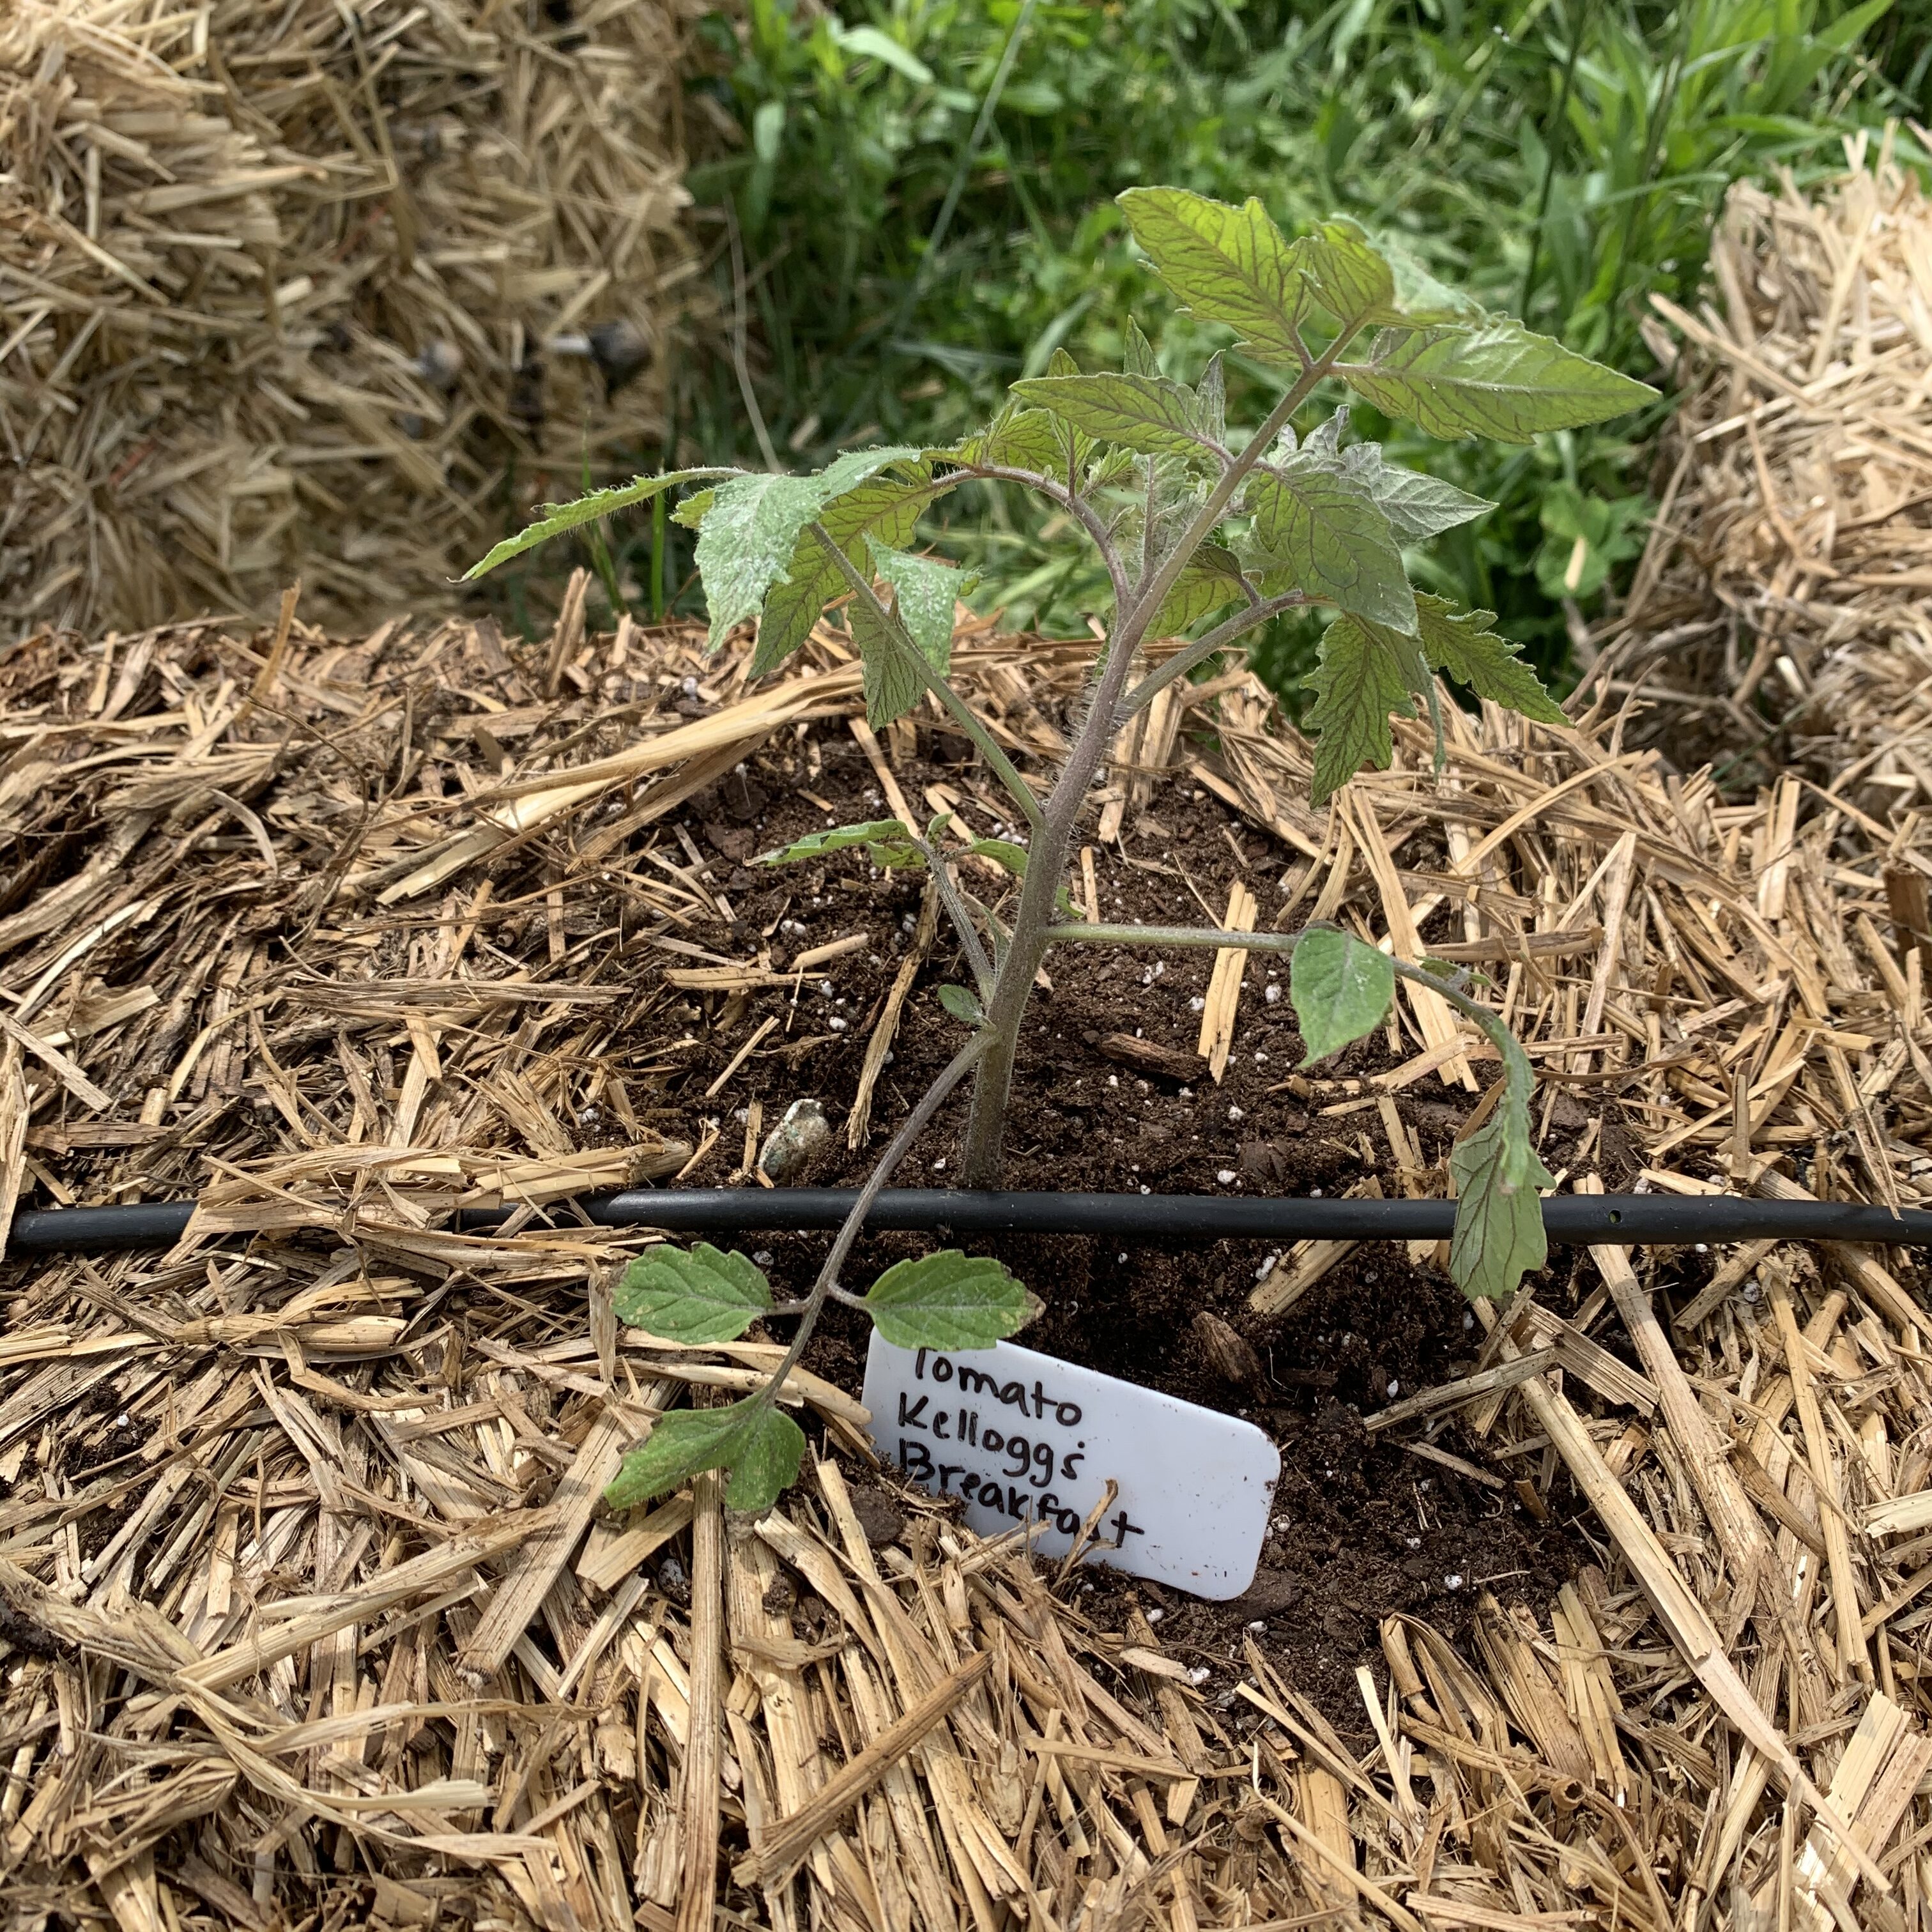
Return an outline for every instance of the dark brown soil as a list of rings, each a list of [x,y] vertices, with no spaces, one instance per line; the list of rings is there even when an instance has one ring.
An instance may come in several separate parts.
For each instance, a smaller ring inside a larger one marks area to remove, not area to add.
[[[1535,1462],[1498,1463],[1484,1443],[1452,1428],[1437,1441],[1507,1483],[1496,1490],[1406,1452],[1415,1428],[1366,1436],[1361,1416],[1472,1366],[1477,1330],[1461,1295],[1444,1274],[1393,1244],[1358,1247],[1281,1318],[1256,1316],[1247,1301],[1269,1252],[1256,1243],[1133,1244],[1039,1237],[984,1242],[1046,1302],[1026,1345],[1250,1418],[1274,1436],[1284,1459],[1274,1522],[1251,1598],[1217,1606],[1097,1573],[1082,1586],[1102,1622],[1130,1592],[1160,1616],[1164,1642],[1210,1667],[1226,1693],[1248,1634],[1349,1734],[1366,1732],[1354,1668],[1379,1658],[1378,1620],[1398,1609],[1422,1612],[1452,1634],[1463,1629],[1484,1592],[1541,1604],[1589,1552],[1566,1523],[1576,1504],[1560,1474],[1539,1522],[1514,1487]],[[688,1180],[716,1185],[742,1174],[745,1108],[759,1100],[767,1131],[794,1100],[817,1098],[840,1130],[806,1179],[851,1185],[963,1035],[934,998],[937,985],[967,976],[945,927],[908,1004],[876,1100],[870,1151],[848,1155],[842,1130],[862,1057],[920,904],[919,874],[873,875],[860,856],[775,870],[742,861],[816,828],[884,814],[873,772],[855,743],[830,734],[796,757],[766,753],[695,812],[736,924],[682,930],[680,935],[740,959],[765,944],[778,968],[804,950],[861,932],[872,943],[790,987],[742,995],[729,1024],[705,1029],[677,1087],[688,1103],[656,1123],[696,1137],[716,1121],[716,1144]],[[1105,1056],[1100,1042],[1123,1031],[1192,1054],[1213,955],[1066,950],[1030,1012],[1011,1105],[1007,1186],[1071,1190],[1333,1194],[1376,1172],[1390,1195],[1400,1191],[1382,1118],[1373,1108],[1333,1118],[1282,1084],[1303,1058],[1281,965],[1252,960],[1223,1082],[1145,1076]],[[1118,848],[1096,852],[1103,918],[1170,923],[1218,922],[1234,880],[1246,881],[1270,923],[1304,863],[1182,778],[1162,785]],[[1425,1162],[1439,1160],[1476,1097],[1431,1076],[1401,1094],[1400,1109]],[[1216,1375],[1190,1325],[1204,1308],[1218,1313],[1257,1351],[1266,1376],[1260,1390],[1235,1390]],[[1000,802],[971,766],[937,764],[898,773],[916,810],[929,782],[957,786],[976,833],[994,832]],[[862,1317],[833,1309],[807,1358],[818,1371],[856,1391],[866,1336]],[[954,1174],[964,1100],[956,1098],[896,1178],[897,1185],[946,1185]],[[824,1252],[824,1237],[749,1240],[781,1292],[802,1292]],[[861,1285],[884,1262],[921,1250],[919,1237],[862,1240],[848,1277]],[[1329,1078],[1370,1072],[1392,1063],[1382,1032],[1316,1071]],[[1564,1097],[1543,1152],[1560,1169],[1588,1118]],[[701,1097],[766,1016],[782,1022],[708,1106]],[[1545,1302],[1568,1304],[1570,1262],[1558,1250]],[[1620,1139],[1612,1118],[1603,1128],[1600,1160]],[[947,745],[922,730],[922,752]]]

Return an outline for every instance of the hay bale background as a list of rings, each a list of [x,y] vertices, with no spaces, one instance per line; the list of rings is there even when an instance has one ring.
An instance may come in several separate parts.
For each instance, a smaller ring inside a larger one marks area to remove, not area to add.
[[[10,637],[37,625],[132,628],[209,609],[261,610],[296,574],[305,579],[304,612],[339,620],[449,604],[449,580],[536,500],[596,474],[656,461],[663,432],[654,358],[610,394],[587,344],[599,328],[655,341],[695,260],[682,230],[680,59],[688,0],[599,0],[575,6],[441,0],[411,7],[248,0],[16,0],[0,20],[0,601]]]
[[[1714,756],[1748,782],[1788,761],[1888,824],[1932,808],[1932,203],[1920,178],[1890,159],[1854,152],[1852,170],[1815,200],[1744,182],[1732,189],[1713,250],[1714,296],[1694,317],[1661,301],[1654,345],[1678,367],[1685,398],[1665,455],[1660,522],[1598,674],[1625,693],[1640,687],[1653,709],[1646,730],[1665,737],[1686,766]]]

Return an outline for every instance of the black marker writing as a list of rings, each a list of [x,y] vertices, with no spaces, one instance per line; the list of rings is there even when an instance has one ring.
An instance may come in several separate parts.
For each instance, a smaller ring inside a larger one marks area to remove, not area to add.
[[[918,1379],[927,1379],[930,1357],[930,1379],[942,1384],[956,1382],[962,1394],[978,1394],[1037,1420],[1045,1420],[1050,1408],[1054,1420],[1064,1429],[1078,1426],[1084,1413],[1078,1403],[1057,1399],[1047,1393],[1041,1380],[1036,1377],[1030,1386],[1016,1379],[1000,1384],[995,1376],[967,1364],[954,1363],[947,1355],[922,1348],[915,1353],[914,1373]]]
[[[938,1351],[921,1349],[915,1354],[915,1378],[956,1388],[967,1400],[952,1407],[935,1408],[930,1396],[898,1392],[898,1462],[910,1479],[1019,1521],[1037,1521],[1070,1538],[1078,1534],[1088,1508],[1062,1499],[1054,1485],[1078,1485],[1088,1454],[1084,1438],[1055,1441],[1057,1432],[1076,1428],[1084,1417],[1079,1402],[1062,1400],[1048,1388],[1046,1377],[1007,1380]],[[1123,1548],[1129,1536],[1145,1534],[1121,1509],[1109,1519],[1099,1539],[1102,1546]],[[992,1467],[976,1467],[971,1461],[938,1463],[932,1443],[988,1459]],[[1006,1425],[1022,1417],[1031,1425],[1022,1430]]]

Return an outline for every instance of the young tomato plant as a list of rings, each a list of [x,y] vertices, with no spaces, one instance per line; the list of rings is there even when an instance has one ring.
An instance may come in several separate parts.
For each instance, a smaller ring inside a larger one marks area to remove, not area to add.
[[[890,1339],[914,1346],[989,1346],[1024,1319],[1024,1291],[996,1264],[949,1252],[890,1269],[864,1298],[845,1291],[838,1276],[873,1200],[952,1089],[973,1079],[962,1167],[968,1187],[998,1184],[1014,1052],[1037,973],[1053,946],[1240,947],[1291,954],[1290,992],[1311,1062],[1362,1037],[1383,1020],[1400,976],[1429,986],[1496,1046],[1504,1072],[1450,1155],[1458,1199],[1451,1271],[1469,1294],[1503,1296],[1546,1256],[1538,1186],[1550,1183],[1531,1140],[1532,1068],[1519,1043],[1453,975],[1403,961],[1326,926],[1291,934],[1106,925],[1075,917],[1064,884],[1078,824],[1116,734],[1156,694],[1279,613],[1307,604],[1332,609],[1312,680],[1317,805],[1360,768],[1391,760],[1391,715],[1412,717],[1420,693],[1436,721],[1438,672],[1532,718],[1561,724],[1564,716],[1485,611],[1462,612],[1411,588],[1402,548],[1480,516],[1490,505],[1426,475],[1386,464],[1379,445],[1348,440],[1342,406],[1298,438],[1292,418],[1321,392],[1340,386],[1433,435],[1514,442],[1608,418],[1649,399],[1650,389],[1459,297],[1345,220],[1288,240],[1255,200],[1238,208],[1172,188],[1142,188],[1119,198],[1134,238],[1175,296],[1200,320],[1232,329],[1249,362],[1280,373],[1281,394],[1258,428],[1231,435],[1219,356],[1192,387],[1166,376],[1137,328],[1120,370],[1085,374],[1060,352],[1042,376],[1020,381],[987,428],[952,448],[881,448],[850,453],[808,477],[698,469],[634,481],[555,508],[490,553],[472,577],[566,530],[689,484],[674,515],[694,529],[714,650],[743,621],[758,620],[754,674],[771,672],[803,643],[830,602],[842,598],[875,728],[932,697],[953,717],[1011,796],[1025,841],[950,842],[944,814],[922,830],[892,819],[818,832],[766,858],[776,865],[856,849],[881,867],[929,869],[974,983],[940,992],[969,1036],[885,1149],[806,1298],[782,1306],[743,1256],[655,1249],[626,1274],[617,1310],[661,1335],[698,1342],[734,1340],[760,1315],[796,1315],[796,1335],[781,1368],[757,1394],[727,1408],[667,1415],[612,1486],[613,1502],[634,1504],[711,1468],[729,1470],[733,1506],[764,1508],[796,1475],[804,1438],[777,1400],[829,1297],[866,1309]],[[1041,796],[948,680],[957,572],[908,550],[922,512],[949,490],[973,482],[1019,485],[1079,527],[1106,566],[1114,605],[1064,764]],[[1016,881],[1008,902],[984,904],[954,869],[969,851],[994,860]],[[1145,641],[1192,637],[1135,681]]]

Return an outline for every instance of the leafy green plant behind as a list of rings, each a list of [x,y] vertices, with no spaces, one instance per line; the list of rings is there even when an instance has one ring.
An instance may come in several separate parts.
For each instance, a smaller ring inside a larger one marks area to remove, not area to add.
[[[1653,290],[1694,305],[1715,208],[1730,179],[1790,167],[1802,181],[1843,166],[1843,137],[1894,116],[1926,120],[1927,0],[1365,0],[1319,9],[1292,0],[1117,0],[1106,8],[1016,0],[839,0],[834,8],[752,0],[742,17],[703,22],[712,70],[695,85],[743,134],[736,149],[693,171],[693,193],[740,228],[754,384],[776,446],[812,466],[849,443],[956,440],[1015,376],[1040,374],[1060,346],[1091,367],[1120,363],[1130,317],[1146,311],[1150,277],[1111,196],[1132,182],[1165,180],[1231,201],[1252,191],[1292,224],[1346,207],[1376,231],[1396,233],[1436,272],[1567,345],[1636,376],[1653,367],[1638,332]],[[1401,422],[1366,421],[1366,434],[1498,507],[1411,560],[1419,588],[1498,614],[1495,627],[1548,673],[1562,670],[1568,648],[1563,581],[1574,544],[1544,527],[1545,494],[1559,483],[1622,517],[1648,514],[1646,437],[1586,428],[1529,448],[1435,443]],[[929,532],[968,562],[1015,622],[1076,635],[1106,590],[1091,556],[1040,543],[1006,491],[984,491],[938,506]],[[732,358],[701,346],[680,371],[680,422],[688,442],[712,454],[752,448]],[[1294,704],[1318,627],[1291,614],[1266,630],[1257,668]],[[1238,406],[1265,379],[1238,357],[1227,373]],[[738,298],[728,266],[719,271],[724,314]],[[1178,329],[1166,346],[1184,360],[1194,345]]]
[[[1481,516],[1481,500],[1387,462],[1378,445],[1348,440],[1342,410],[1298,437],[1293,416],[1324,386],[1340,386],[1435,433],[1516,443],[1597,422],[1647,402],[1647,388],[1448,291],[1346,221],[1321,222],[1291,240],[1252,200],[1238,208],[1175,188],[1135,188],[1119,197],[1123,216],[1163,280],[1200,326],[1233,332],[1235,354],[1269,375],[1276,392],[1256,428],[1231,432],[1222,356],[1191,386],[1167,376],[1136,326],[1119,369],[1088,374],[1059,351],[980,430],[945,448],[885,447],[847,453],[812,476],[715,470],[646,478],[549,512],[475,567],[476,576],[595,516],[695,484],[674,514],[696,530],[715,649],[746,619],[758,619],[754,670],[772,670],[802,643],[827,600],[841,596],[875,729],[932,697],[956,718],[1012,796],[1027,840],[953,840],[946,814],[922,830],[892,819],[817,832],[765,858],[776,866],[861,850],[877,865],[928,870],[974,980],[939,992],[967,1037],[880,1156],[806,1298],[781,1307],[753,1264],[706,1245],[650,1252],[625,1276],[618,1312],[672,1340],[728,1341],[764,1315],[800,1317],[784,1363],[759,1392],[728,1408],[666,1417],[612,1486],[613,1500],[634,1504],[710,1468],[729,1469],[734,1507],[765,1508],[796,1473],[803,1437],[776,1404],[827,1298],[863,1308],[889,1340],[905,1347],[988,1347],[1024,1319],[1024,1292],[997,1263],[950,1250],[890,1268],[863,1297],[844,1288],[838,1273],[872,1201],[950,1091],[974,1082],[961,1169],[968,1187],[1000,1184],[1009,1086],[1023,1016],[1046,953],[1057,945],[1242,948],[1292,954],[1290,992],[1311,1059],[1335,1053],[1382,1023],[1400,977],[1430,987],[1496,1045],[1504,1076],[1451,1159],[1459,1192],[1451,1271],[1469,1294],[1502,1296],[1544,1258],[1528,1058],[1508,1030],[1454,978],[1322,926],[1290,934],[1101,925],[1074,917],[1064,881],[1088,794],[1120,730],[1162,688],[1286,610],[1322,610],[1314,802],[1393,754],[1390,718],[1436,704],[1440,672],[1527,715],[1561,724],[1563,716],[1484,611],[1463,611],[1410,585],[1403,545]],[[1112,618],[1065,764],[1042,798],[948,680],[955,573],[903,548],[927,508],[969,482],[1018,487],[1084,535],[1111,590]],[[970,853],[992,858],[1015,884],[1006,901],[989,905],[962,884],[956,862]],[[1148,640],[1192,632],[1192,640],[1134,682]]]

